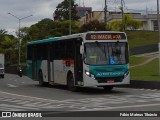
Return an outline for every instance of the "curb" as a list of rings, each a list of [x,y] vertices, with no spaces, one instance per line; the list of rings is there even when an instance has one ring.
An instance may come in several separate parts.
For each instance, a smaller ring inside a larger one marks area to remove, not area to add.
[[[150,89],[159,89],[160,91],[160,81],[152,81],[138,80],[131,80],[129,85],[123,85],[123,87],[133,88],[137,88]]]

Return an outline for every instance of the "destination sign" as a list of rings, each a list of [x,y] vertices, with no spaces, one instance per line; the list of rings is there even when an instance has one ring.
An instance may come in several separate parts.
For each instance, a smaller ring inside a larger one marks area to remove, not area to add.
[[[126,39],[126,35],[123,33],[88,33],[86,36],[86,40],[119,40]]]

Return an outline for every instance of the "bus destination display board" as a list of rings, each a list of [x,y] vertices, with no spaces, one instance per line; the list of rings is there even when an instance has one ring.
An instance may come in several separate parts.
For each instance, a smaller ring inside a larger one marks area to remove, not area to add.
[[[119,40],[126,39],[126,35],[123,33],[89,33],[87,34],[86,35],[86,40]]]

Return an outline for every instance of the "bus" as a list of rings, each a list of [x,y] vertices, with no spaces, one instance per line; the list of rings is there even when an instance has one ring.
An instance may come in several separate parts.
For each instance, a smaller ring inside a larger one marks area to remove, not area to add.
[[[102,87],[106,90],[112,90],[114,86],[122,85],[126,84],[130,84],[129,60],[129,53],[127,37],[124,32],[104,31],[92,31],[88,32],[70,35],[58,37],[53,37],[46,39],[39,40],[33,41],[27,43],[27,75],[32,79],[38,81],[40,86],[44,86],[46,84],[57,85],[55,84],[67,85],[68,89],[72,91],[76,91],[78,87]]]

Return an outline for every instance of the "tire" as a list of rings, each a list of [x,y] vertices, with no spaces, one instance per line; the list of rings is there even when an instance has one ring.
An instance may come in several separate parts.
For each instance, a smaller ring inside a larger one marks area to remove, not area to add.
[[[20,77],[22,77],[22,73],[20,73]]]
[[[77,91],[77,88],[74,84],[74,79],[72,74],[71,73],[68,77],[67,82],[67,86],[69,90],[73,92]]]
[[[45,85],[45,82],[43,80],[43,76],[42,72],[39,72],[38,75],[39,86],[42,87],[46,86]]]
[[[103,86],[104,90],[107,91],[112,91],[113,87],[114,86]]]
[[[4,75],[0,76],[3,78],[4,78]]]

